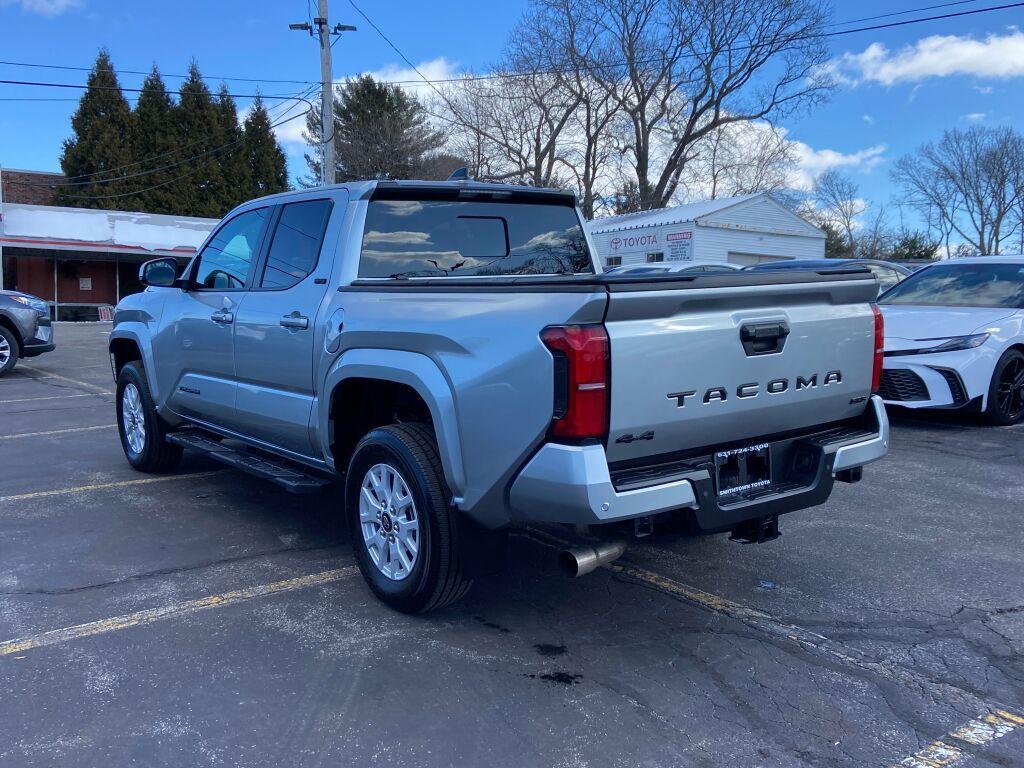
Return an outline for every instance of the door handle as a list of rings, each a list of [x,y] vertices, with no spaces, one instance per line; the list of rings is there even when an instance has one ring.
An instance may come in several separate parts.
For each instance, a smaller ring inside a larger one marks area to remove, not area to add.
[[[309,325],[309,319],[296,313],[293,313],[280,318],[280,325],[286,328],[293,329],[308,329]]]
[[[228,324],[232,323],[234,317],[233,313],[225,310],[220,310],[211,314],[211,320],[220,324]]]

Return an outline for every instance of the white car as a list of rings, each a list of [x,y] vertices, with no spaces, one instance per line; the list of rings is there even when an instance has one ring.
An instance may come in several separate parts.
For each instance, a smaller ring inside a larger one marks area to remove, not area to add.
[[[684,273],[716,273],[738,271],[743,267],[722,261],[698,260],[682,260],[678,261],[657,262],[618,266],[604,270],[608,274],[621,274],[632,275],[651,274]]]
[[[992,424],[1011,425],[1024,420],[1024,256],[988,256],[943,262],[921,269],[882,295],[878,302],[884,317],[884,365],[880,393],[886,404],[915,408],[978,408]]]

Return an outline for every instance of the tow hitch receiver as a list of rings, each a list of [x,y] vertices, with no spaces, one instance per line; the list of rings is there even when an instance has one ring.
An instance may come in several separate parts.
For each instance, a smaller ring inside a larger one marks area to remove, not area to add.
[[[730,540],[742,544],[763,543],[777,539],[780,535],[777,515],[769,515],[745,521],[731,531]]]

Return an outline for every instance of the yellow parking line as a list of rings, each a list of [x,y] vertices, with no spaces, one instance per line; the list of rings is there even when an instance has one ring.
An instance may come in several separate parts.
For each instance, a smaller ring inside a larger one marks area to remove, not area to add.
[[[31,402],[58,399],[63,399],[89,397],[97,397],[103,395],[112,395],[115,393],[108,391],[101,391],[103,392],[73,394],[67,395],[59,395],[40,397],[21,398],[0,400],[0,404]]]
[[[41,374],[47,378],[54,378],[69,382],[88,389],[97,390],[110,394],[104,388],[97,385],[71,378],[27,365],[21,364],[19,367],[24,370],[36,373]]]
[[[110,488],[133,486],[165,482],[176,480],[187,480],[203,478],[227,473],[230,470],[223,469],[179,475],[171,475],[133,479],[94,484],[84,485],[74,487],[25,493],[0,497],[0,503],[72,494]]]
[[[948,768],[972,756],[970,752],[958,745],[965,744],[976,746],[985,746],[1011,733],[1024,725],[1024,718],[1021,714],[1002,709],[995,709],[970,721],[929,744],[914,754],[894,764],[891,768]]]
[[[15,434],[9,435],[0,435],[0,440],[6,440],[22,438],[54,435],[113,428],[117,426],[116,424],[108,424],[106,425],[101,425],[54,430]]]
[[[178,617],[211,608],[228,606],[256,598],[304,588],[332,583],[352,575],[358,570],[355,566],[342,568],[227,592],[158,608],[151,609],[49,631],[26,637],[0,643],[0,656],[20,653],[36,648],[53,645],[73,640],[149,624],[157,621]]]

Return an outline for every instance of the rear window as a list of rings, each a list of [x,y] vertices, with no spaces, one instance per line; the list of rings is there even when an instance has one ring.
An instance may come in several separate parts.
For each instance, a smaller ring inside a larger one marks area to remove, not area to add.
[[[382,199],[369,202],[362,244],[359,273],[362,278],[530,275],[594,273],[580,221],[573,206],[555,204],[424,199]]]
[[[879,304],[1024,308],[1024,264],[996,264],[972,263],[962,264],[935,265],[914,273],[892,288],[879,299]]]

